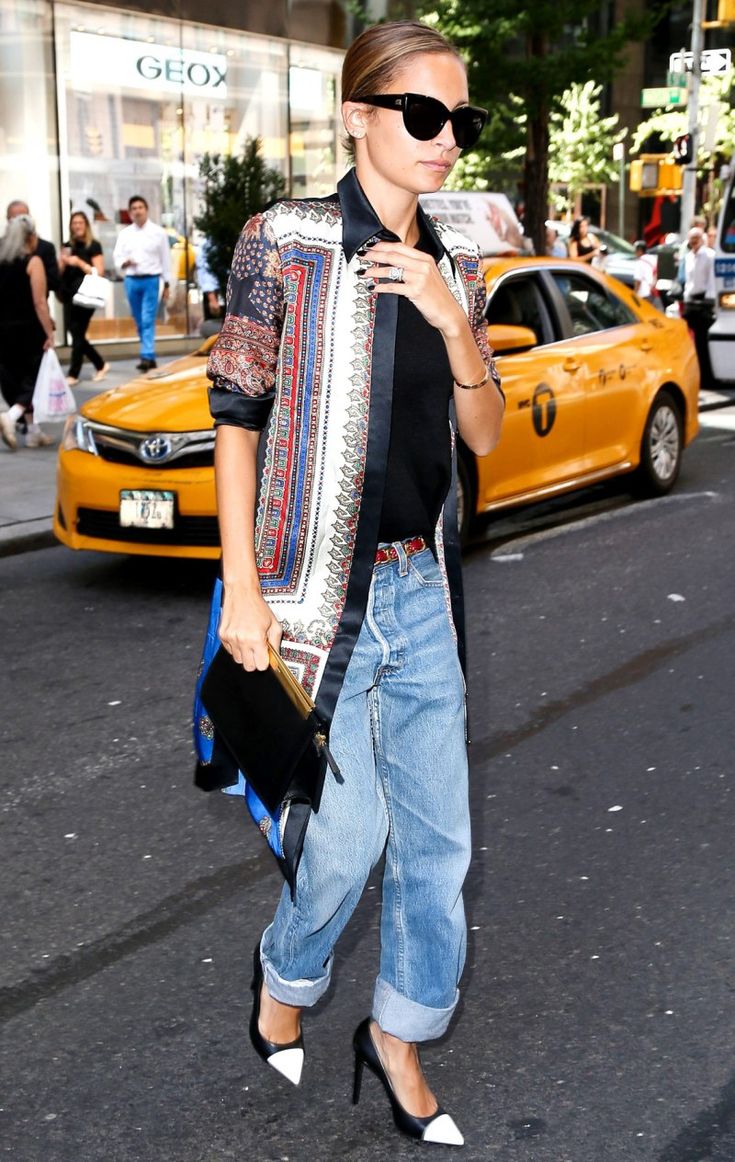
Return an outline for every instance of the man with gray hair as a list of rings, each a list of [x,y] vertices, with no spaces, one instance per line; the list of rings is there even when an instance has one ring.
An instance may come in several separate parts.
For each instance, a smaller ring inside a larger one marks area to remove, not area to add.
[[[714,307],[716,296],[714,269],[714,251],[706,245],[705,230],[697,225],[688,230],[687,251],[685,259],[685,278],[683,314],[693,334],[699,363],[702,389],[712,387],[712,374],[709,356],[708,333],[714,318]]]
[[[43,263],[46,273],[47,284],[49,293],[58,291],[60,283],[60,275],[55,247],[52,243],[39,237],[37,244],[36,253]],[[7,222],[21,215],[30,216],[30,211],[27,203],[17,199],[10,202],[7,207],[6,216]]]

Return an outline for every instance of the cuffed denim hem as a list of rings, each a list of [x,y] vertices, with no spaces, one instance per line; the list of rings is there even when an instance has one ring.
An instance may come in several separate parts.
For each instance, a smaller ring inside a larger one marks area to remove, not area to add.
[[[448,1008],[441,1009],[425,1006],[400,994],[389,984],[379,977],[376,982],[373,1001],[372,1016],[383,1031],[407,1042],[418,1042],[432,1040],[442,1036],[448,1027],[459,999],[459,989],[456,990],[454,1003]]]
[[[325,969],[324,975],[315,980],[305,979],[288,980],[281,977],[270,962],[264,955],[261,948],[261,960],[266,987],[269,995],[275,1000],[283,1004],[307,1008],[316,1004],[328,989],[331,977],[332,957],[330,957]]]

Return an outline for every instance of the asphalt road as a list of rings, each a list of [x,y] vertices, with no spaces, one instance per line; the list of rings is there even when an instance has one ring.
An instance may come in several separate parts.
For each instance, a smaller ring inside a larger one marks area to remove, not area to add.
[[[378,1083],[367,1077],[360,1107],[350,1106],[350,1037],[368,1008],[376,962],[379,905],[373,881],[338,951],[335,987],[306,1023],[307,1067],[303,1086],[295,1091],[258,1061],[247,1043],[250,952],[272,909],[280,879],[239,802],[194,790],[188,709],[212,574],[210,567],[69,553],[60,547],[0,560],[2,755],[1,1155],[17,1162],[307,1162],[445,1157],[506,1162],[734,1162],[735,1138],[732,712],[735,640],[734,517],[735,409],[710,414],[672,498],[638,504],[617,487],[492,523],[467,555],[475,856],[467,887],[471,946],[460,1011],[450,1035],[424,1052],[427,1073],[467,1137],[465,1151],[416,1146],[395,1134]]]

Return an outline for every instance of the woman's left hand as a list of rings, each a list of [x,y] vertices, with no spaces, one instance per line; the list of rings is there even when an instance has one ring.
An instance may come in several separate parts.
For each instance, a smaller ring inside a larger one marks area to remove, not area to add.
[[[410,299],[429,323],[447,337],[457,334],[467,323],[466,316],[445,282],[434,259],[430,255],[399,242],[380,241],[369,248],[362,261],[366,269],[361,276],[371,287],[372,294],[398,294]],[[387,274],[391,268],[399,268],[402,272],[402,280],[390,280]]]

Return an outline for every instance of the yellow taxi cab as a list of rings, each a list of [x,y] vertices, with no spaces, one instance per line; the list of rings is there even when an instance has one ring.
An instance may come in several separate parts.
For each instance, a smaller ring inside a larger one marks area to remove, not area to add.
[[[511,258],[493,261],[486,270],[488,337],[496,351],[508,405],[500,445],[489,456],[476,457],[459,441],[459,501],[461,530],[466,535],[476,514],[535,501],[624,473],[636,473],[636,481],[649,493],[663,495],[676,483],[683,450],[697,434],[699,373],[694,347],[685,322],[664,316],[617,281],[570,260]],[[54,532],[70,548],[165,556],[211,558],[219,555],[213,468],[214,433],[207,402],[206,358],[213,338],[191,355],[89,400],[66,424],[59,456]]]
[[[460,523],[465,533],[474,515],[543,499],[625,473],[633,473],[641,492],[662,496],[676,484],[683,451],[698,433],[699,370],[692,338],[684,321],[668,318],[617,280],[572,260],[539,257],[490,260],[485,274],[488,296],[486,315],[507,400],[501,441],[490,456],[476,458],[460,443]]]

